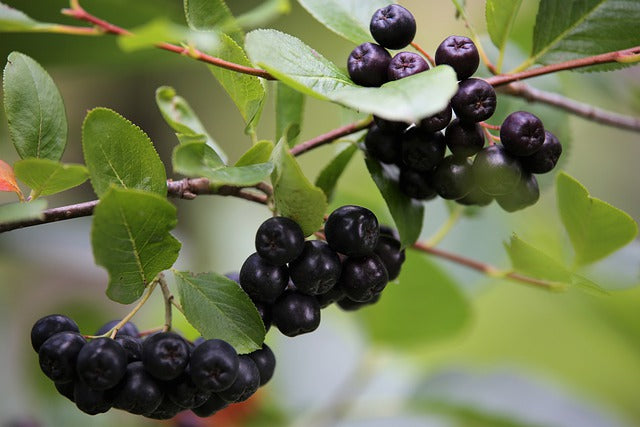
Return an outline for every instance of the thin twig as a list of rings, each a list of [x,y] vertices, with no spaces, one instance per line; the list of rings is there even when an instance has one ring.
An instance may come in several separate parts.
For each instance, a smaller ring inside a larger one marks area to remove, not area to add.
[[[358,132],[371,126],[372,120],[369,118],[340,127],[321,135],[299,144],[290,149],[290,153],[295,156],[305,153],[322,145],[330,143],[342,137]]]
[[[170,291],[167,283],[164,278],[164,277],[161,273],[158,280],[163,296],[165,311],[165,322],[162,331],[165,332],[170,331],[172,326],[172,301],[174,298]]]
[[[411,42],[411,46],[415,49],[427,59],[431,66],[431,67],[435,67],[436,65],[434,58],[427,52],[417,43],[414,41],[415,42]]]

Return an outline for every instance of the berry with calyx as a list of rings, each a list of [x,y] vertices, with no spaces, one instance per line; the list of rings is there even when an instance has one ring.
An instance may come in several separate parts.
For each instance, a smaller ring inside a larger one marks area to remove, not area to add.
[[[441,111],[420,121],[418,126],[428,132],[436,132],[441,130],[445,128],[451,122],[452,116],[452,109],[450,105],[447,105],[447,107]]]
[[[401,6],[396,4],[391,5],[378,9],[373,15],[371,20],[369,29],[374,39],[381,45],[390,49],[402,49],[411,43],[416,33],[416,22],[414,17],[408,10]]]
[[[456,200],[456,203],[467,206],[487,206],[493,201],[494,197],[483,192],[478,186],[474,186],[469,193],[465,196],[461,198]]]
[[[433,173],[432,178],[432,185],[435,190],[442,198],[450,200],[460,199],[468,194],[473,186],[473,181],[472,164],[469,158],[465,157],[456,157],[451,155],[444,158]]]
[[[400,170],[399,181],[399,189],[406,195],[417,200],[429,200],[434,198],[437,194],[431,184],[431,172],[423,172],[414,170],[410,168],[403,168]]]
[[[315,295],[328,292],[338,281],[341,271],[341,262],[339,257],[335,251],[331,249],[327,243],[317,240],[305,242],[304,249],[301,255],[289,265],[291,278],[296,288],[299,292],[311,295]]]
[[[364,143],[369,156],[383,163],[391,164],[399,162],[402,156],[402,134],[384,131],[376,125],[374,124],[366,134]]]
[[[388,68],[388,78],[390,81],[397,80],[425,71],[429,70],[429,65],[423,57],[417,54],[410,52],[400,52],[393,57],[389,63]]]
[[[541,147],[534,153],[528,156],[519,159],[524,170],[531,173],[543,174],[548,172],[555,168],[556,165],[562,152],[562,146],[556,136],[549,131],[545,131],[545,138]]]
[[[55,382],[60,383],[70,382],[74,380],[76,371],[76,363],[79,352],[86,343],[86,340],[77,332],[66,331],[59,332],[48,338],[40,347],[39,352],[39,362],[41,369],[45,375]]]
[[[409,125],[405,122],[399,121],[393,121],[382,118],[374,115],[373,118],[375,125],[381,130],[386,133],[392,133],[401,134],[407,129]]]
[[[265,385],[272,377],[274,373],[276,364],[276,359],[274,354],[270,347],[266,344],[263,344],[262,348],[253,352],[248,354],[248,355],[254,362],[258,368],[260,375],[260,386]]]
[[[273,303],[281,294],[287,286],[289,279],[288,270],[286,266],[274,266],[262,258],[258,253],[254,253],[247,258],[243,264],[240,271],[240,284],[243,290],[250,296],[252,300],[269,303]]]
[[[82,381],[74,381],[74,401],[79,410],[90,415],[95,415],[108,412],[112,405],[112,401],[108,393],[103,390],[96,390],[86,384]]]
[[[476,183],[484,193],[495,196],[507,194],[513,191],[518,184],[523,171],[517,160],[509,155],[502,145],[496,145],[487,146],[476,155],[473,165],[473,173],[476,179]]]
[[[441,132],[431,133],[417,126],[407,130],[402,139],[402,155],[403,163],[412,169],[419,171],[426,172],[432,170],[441,162],[445,155],[446,145],[444,138]]]
[[[538,183],[536,177],[532,174],[526,174],[522,176],[518,184],[512,192],[504,195],[496,196],[496,200],[502,209],[508,212],[514,212],[523,209],[532,205],[538,201],[540,193]]]
[[[153,376],[158,379],[166,381],[174,379],[181,375],[189,362],[190,350],[189,346],[182,336],[172,332],[162,332],[150,336],[143,341],[142,352],[142,361],[146,370]]]
[[[260,385],[260,372],[254,361],[247,355],[240,355],[239,358],[238,374],[235,380],[231,386],[222,391],[218,392],[218,396],[230,403],[241,402],[246,400],[254,394],[258,389]]]
[[[79,328],[75,321],[66,316],[58,314],[53,314],[41,318],[36,321],[31,331],[31,341],[33,349],[38,352],[42,344],[49,338],[57,333],[66,331],[73,332],[79,332]]]
[[[208,400],[202,405],[191,410],[195,415],[202,418],[206,418],[227,407],[230,404],[215,393],[212,393]]]
[[[496,94],[494,88],[484,80],[475,78],[471,78],[460,82],[458,90],[451,100],[451,104],[454,111],[459,119],[466,122],[478,122],[483,121],[491,117],[495,111],[497,102]]]
[[[190,374],[189,366],[179,377],[169,382],[164,384],[165,399],[168,398],[176,405],[182,409],[188,409],[200,406],[206,402],[210,396],[210,392],[205,391],[195,384]]]
[[[438,47],[435,54],[435,61],[437,65],[445,64],[451,66],[456,73],[458,80],[464,80],[472,76],[479,66],[479,54],[476,45],[468,37],[452,35],[445,39]]]
[[[163,399],[163,392],[158,381],[151,376],[144,367],[142,362],[134,362],[127,365],[127,369],[123,380],[113,389],[109,393],[114,395],[113,405],[115,408],[124,410],[130,413],[140,415],[153,412],[159,406]]]
[[[483,148],[485,141],[484,134],[481,126],[476,123],[465,123],[456,118],[450,123],[445,132],[445,140],[447,146],[454,156],[463,157],[468,157],[474,155]]]
[[[272,310],[273,322],[283,335],[291,337],[314,331],[320,325],[320,306],[316,298],[312,296],[293,291],[287,291],[275,303]]]
[[[193,381],[197,386],[203,390],[211,392],[216,392],[221,391],[231,386],[235,380],[238,374],[239,358],[234,348],[224,340],[216,339],[206,340],[206,341],[195,347],[192,353],[190,361],[190,374]]]
[[[255,245],[257,253],[264,259],[270,263],[277,266],[281,266],[295,259],[302,251],[305,239],[303,232],[299,225],[294,221],[289,218],[283,217],[272,217],[263,222],[257,230],[255,240]]]
[[[115,340],[108,338],[96,338],[84,345],[78,355],[76,365],[76,370],[80,379],[93,390],[105,390],[114,387],[122,378],[126,372],[127,360],[127,354],[120,344]]]
[[[373,252],[379,257],[388,273],[388,281],[391,281],[397,278],[400,273],[401,267],[405,260],[405,250],[401,248],[401,244],[396,238],[386,235],[381,235],[378,240],[378,244]]]
[[[530,113],[523,111],[517,111],[509,115],[503,122],[500,128],[500,140],[505,149],[511,154],[517,156],[527,156],[533,154],[542,147],[545,139],[545,133],[542,121],[536,116]]]
[[[388,67],[392,58],[389,52],[382,47],[374,43],[364,43],[354,48],[348,58],[347,67],[349,75],[352,81],[358,85],[369,87],[378,87],[388,81]]]
[[[343,268],[340,280],[339,285],[344,291],[347,297],[355,301],[363,302],[371,299],[376,294],[382,291],[388,282],[388,274],[383,263],[377,255],[371,254],[372,255],[357,257],[349,257],[343,263]]]
[[[333,250],[348,256],[359,256],[368,254],[372,252],[376,246],[379,234],[379,225],[376,216],[370,210],[360,206],[349,205],[345,205],[333,211],[329,216],[325,224],[324,230],[327,242]]]
[[[364,307],[372,305],[379,301],[381,294],[379,293],[372,296],[372,298],[366,301],[362,302],[353,300],[347,297],[337,301],[337,305],[344,311],[356,311]]]
[[[127,363],[129,363],[142,360],[142,340],[139,338],[126,335],[119,335],[121,336],[116,336],[115,341],[117,341],[122,347],[124,349],[127,356]]]
[[[134,337],[139,337],[139,331],[135,324],[131,322],[127,322],[117,331],[116,337],[123,335],[126,335]],[[103,325],[94,335],[97,336],[103,335],[110,331],[114,327],[121,321],[118,320],[113,320]]]

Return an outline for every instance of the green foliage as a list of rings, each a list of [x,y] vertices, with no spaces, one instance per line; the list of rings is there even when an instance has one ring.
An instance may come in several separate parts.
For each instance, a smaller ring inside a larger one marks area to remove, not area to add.
[[[214,273],[204,273],[196,275],[188,272],[174,271],[182,308],[187,319],[201,334],[206,339],[223,339],[233,346],[239,353],[247,353],[261,348],[265,334],[265,327],[257,310],[245,292],[239,287],[237,283],[221,275]]]
[[[184,6],[185,16],[188,24],[193,30],[208,31],[216,31],[224,28],[224,32],[230,36],[236,43],[241,44],[243,43],[244,34],[240,27],[236,23],[234,18],[224,0],[184,0]]]
[[[0,32],[35,32],[50,31],[56,28],[55,24],[44,23],[36,21],[21,11],[4,4],[0,2]]]
[[[14,145],[21,158],[44,158],[58,161],[62,156],[67,142],[67,121],[63,102],[60,94],[55,84],[47,72],[35,61],[29,57],[18,52],[12,52],[8,57],[3,79],[4,105],[9,127],[9,132]]]
[[[499,50],[502,54],[506,47],[509,35],[518,12],[523,0],[486,0],[486,13],[487,29],[493,43]]]
[[[271,156],[274,146],[272,142],[264,140],[266,141],[260,141],[254,145],[246,152],[241,156],[235,164],[236,167],[268,162]]]
[[[305,236],[310,235],[321,228],[327,207],[326,196],[320,188],[313,186],[305,176],[296,160],[289,152],[286,140],[282,139],[275,147],[271,157],[274,168],[271,179],[273,186],[273,196],[276,210],[280,215],[291,218],[299,224]]]
[[[237,25],[244,29],[261,27],[265,26],[281,15],[290,13],[291,7],[290,0],[265,0],[253,9],[243,14],[236,17],[236,21]]]
[[[38,219],[43,219],[43,212],[47,206],[47,201],[42,199],[40,200],[36,200],[26,203],[12,203],[0,205],[0,223],[11,223],[25,220]]]
[[[295,146],[301,130],[305,99],[303,94],[282,83],[278,82],[276,92],[276,140],[280,140],[284,136],[291,147]]]
[[[254,30],[246,35],[246,51],[252,61],[268,71],[282,82],[305,94],[324,100],[329,100],[365,113],[371,113],[390,120],[413,122],[441,111],[447,104],[458,88],[454,70],[447,66],[443,66],[399,80],[390,82],[379,88],[368,88],[355,85],[344,72],[317,52],[293,36],[274,30]]]
[[[181,245],[169,232],[177,224],[177,215],[176,208],[164,198],[155,194],[133,189],[125,189],[112,187],[101,199],[95,209],[91,237],[91,242],[96,263],[104,267],[109,272],[109,283],[106,295],[114,301],[124,304],[132,303],[142,295],[146,286],[161,272],[171,267],[177,258]]]
[[[359,150],[356,144],[350,144],[337,154],[321,171],[316,180],[315,185],[321,189],[325,194],[328,200],[331,201],[339,179],[351,160],[354,154]]]
[[[162,196],[166,196],[166,173],[162,162],[147,135],[138,127],[114,111],[104,108],[96,108],[89,112],[84,121],[82,131],[82,144],[85,161],[90,174],[92,186],[98,197],[102,197],[112,185],[128,188],[149,191]]]
[[[54,194],[77,186],[85,182],[89,177],[88,170],[82,165],[76,165],[64,164],[48,159],[35,159],[31,158],[18,161],[14,165],[16,176],[33,190],[32,198]]]

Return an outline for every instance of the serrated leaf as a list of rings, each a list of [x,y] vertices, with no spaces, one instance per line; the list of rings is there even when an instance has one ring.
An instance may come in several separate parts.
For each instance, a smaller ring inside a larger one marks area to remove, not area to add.
[[[26,55],[13,51],[9,56],[4,71],[3,87],[4,91],[4,106],[8,122],[9,133],[16,149],[21,158],[45,158],[59,161],[64,151],[67,140],[67,120],[62,98],[55,84],[47,72],[35,61]]]
[[[39,22],[26,15],[25,13],[2,3],[0,3],[0,32],[36,32],[49,31],[57,27],[57,25],[48,23]]]
[[[521,6],[522,0],[487,0],[485,9],[488,32],[493,43],[499,50],[502,53],[506,47],[507,41],[518,12]]]
[[[271,141],[264,140],[258,142],[242,155],[235,164],[236,167],[251,165],[260,163],[264,163],[268,162],[271,156],[274,146]]]
[[[393,348],[404,348],[427,345],[450,338],[463,330],[470,320],[471,308],[468,302],[453,280],[440,268],[425,256],[408,251],[399,279],[399,283],[390,283],[383,292],[380,301],[371,309],[365,309],[361,311],[370,335],[374,341]],[[416,328],[416,319],[419,319],[420,326]]]
[[[400,236],[400,241],[403,247],[409,246],[416,242],[420,235],[423,223],[424,213],[424,205],[402,193],[398,186],[397,177],[393,175],[392,170],[386,166],[382,166],[374,159],[366,158],[366,165],[371,176],[383,197],[394,221]]]
[[[89,112],[84,121],[82,131],[82,144],[85,161],[91,177],[91,183],[98,197],[102,197],[109,189],[113,185],[125,188],[137,189],[152,192],[162,196],[166,196],[166,174],[163,163],[156,152],[150,139],[141,129],[114,111],[104,108],[96,108]]]
[[[442,66],[402,79],[387,83],[379,88],[369,88],[355,85],[344,72],[317,52],[293,36],[274,30],[255,30],[246,35],[246,51],[252,61],[272,74],[282,82],[301,92],[323,100],[329,100],[365,113],[371,113],[390,120],[413,122],[441,111],[456,92],[458,86],[455,73],[450,66]]]
[[[375,11],[390,4],[389,0],[370,0],[366,1],[358,0],[298,0],[299,3],[318,21],[337,34],[357,44],[368,42],[373,40],[369,30],[369,25],[372,17]]]
[[[13,167],[0,159],[0,191],[5,192],[13,192],[17,194],[22,201],[22,194],[20,189],[16,182],[16,178]]]
[[[213,66],[208,66],[211,72],[229,95],[240,112],[247,126],[247,133],[254,133],[254,128],[258,121],[261,113],[265,94],[265,90],[262,83],[258,77],[245,74]],[[222,34],[220,37],[220,43],[213,52],[215,56],[228,61],[248,67],[253,66],[247,58],[242,48],[229,36]]]
[[[236,17],[236,21],[237,25],[244,29],[263,27],[265,26],[275,19],[282,15],[287,14],[291,11],[291,5],[289,0],[266,0],[251,10]]]
[[[244,34],[242,30],[238,25],[235,19],[224,0],[184,0],[184,6],[185,16],[188,24],[193,30],[208,31],[213,31],[222,30],[232,38],[236,43],[243,44]]]
[[[305,236],[309,236],[321,227],[327,207],[326,197],[322,190],[312,185],[305,176],[296,160],[289,152],[287,142],[283,138],[274,148],[271,159],[274,166],[274,172],[272,173],[273,195],[277,212],[281,215],[292,219],[298,223],[302,229]]]
[[[65,164],[56,161],[45,159],[25,159],[15,163],[14,168],[18,178],[32,189],[32,198],[54,194],[64,191],[82,184],[89,178],[89,172],[83,165]]]
[[[25,203],[13,203],[0,205],[0,224],[6,224],[25,220],[38,219],[43,219],[44,217],[43,211],[47,208],[47,200],[36,200]]]
[[[305,98],[303,94],[282,83],[278,82],[276,92],[276,140],[280,140],[283,136],[287,139],[290,148],[295,146],[299,136],[302,122]]]
[[[585,0],[569,2],[562,0],[541,0],[535,24],[531,57],[531,61],[548,64],[629,48],[640,44],[640,2],[633,0]],[[618,68],[622,64],[616,64]]]
[[[233,346],[238,353],[248,353],[261,348],[265,334],[265,328],[258,311],[245,292],[240,288],[236,282],[215,273],[204,273],[196,275],[188,272],[174,271],[183,310],[187,319],[201,334],[206,339],[223,339]]]
[[[346,168],[355,153],[357,152],[358,148],[355,144],[350,144],[334,157],[321,171],[316,180],[315,185],[323,191],[329,201],[332,199],[335,188],[340,177]]]
[[[101,199],[95,209],[91,234],[91,242],[96,264],[103,266],[109,272],[109,284],[106,292],[108,297],[114,301],[124,304],[132,303],[142,295],[146,286],[161,272],[171,267],[177,258],[181,245],[170,233],[177,223],[177,212],[175,207],[164,198],[152,193],[131,189],[112,187]]]
[[[568,233],[576,255],[575,263],[579,265],[589,264],[607,256],[632,241],[638,233],[638,227],[634,220],[623,211],[601,200],[589,196],[588,190],[574,178],[562,172],[557,176],[556,185],[558,207],[562,221]]]

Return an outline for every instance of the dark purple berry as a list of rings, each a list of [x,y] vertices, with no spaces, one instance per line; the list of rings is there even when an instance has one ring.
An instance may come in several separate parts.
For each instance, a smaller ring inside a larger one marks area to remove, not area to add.
[[[159,420],[168,420],[174,417],[179,413],[185,409],[181,407],[174,402],[166,395],[165,395],[159,406],[153,411],[149,413],[143,414],[147,418]]]
[[[459,199],[468,194],[473,186],[473,181],[472,164],[469,158],[461,157],[447,156],[437,167],[432,176],[432,185],[436,192],[444,199],[453,200]]]
[[[239,361],[238,356],[234,348],[224,340],[216,339],[206,340],[206,341],[194,348],[191,356],[190,367],[191,378],[196,385],[203,390],[211,392],[216,392],[221,391],[231,386],[235,380],[238,374],[238,367]]]
[[[257,301],[253,301],[254,304],[261,318],[265,328],[265,331],[268,331],[270,329],[272,322],[271,309],[271,305],[269,304]]]
[[[346,296],[353,300],[362,302],[370,300],[374,295],[382,291],[388,282],[388,274],[383,263],[377,255],[373,254],[368,256],[356,257],[349,257],[343,263],[343,268],[340,280],[339,285],[345,292]]]
[[[204,418],[211,416],[217,412],[227,407],[229,403],[221,398],[218,394],[212,393],[208,400],[202,405],[198,407],[191,409],[194,414],[199,417]]]
[[[122,381],[113,389],[108,393],[114,395],[113,407],[124,410],[130,413],[140,415],[153,412],[159,406],[163,399],[163,392],[158,381],[148,373],[144,367],[142,362],[133,362],[128,365],[125,375]]]
[[[402,154],[402,134],[382,131],[375,123],[368,131],[365,137],[365,146],[369,156],[383,163],[392,164],[400,161]]]
[[[181,409],[189,409],[203,405],[207,401],[210,396],[210,393],[199,388],[193,381],[190,374],[190,370],[188,367],[187,370],[177,378],[169,382],[164,384],[165,399],[168,398]]]
[[[240,355],[239,358],[238,374],[235,380],[231,386],[222,391],[218,392],[218,396],[231,403],[240,402],[247,400],[250,397],[257,391],[260,385],[260,372],[254,361],[247,355]]]
[[[135,337],[139,337],[139,331],[135,324],[131,322],[127,322],[122,328],[121,327],[115,336],[126,335]],[[94,335],[98,336],[106,334],[109,331],[114,327],[121,321],[118,320],[113,320],[108,322],[101,327]]]
[[[445,139],[447,146],[454,156],[463,157],[468,157],[474,155],[483,148],[485,140],[482,128],[478,123],[465,123],[456,118],[450,123],[445,132]]]
[[[379,45],[372,43],[364,43],[354,48],[348,58],[347,67],[349,75],[352,81],[358,85],[369,87],[378,87],[388,81],[388,67],[392,58],[389,52]]]
[[[42,370],[45,375],[55,382],[64,383],[73,381],[75,377],[77,356],[82,348],[86,343],[86,340],[77,332],[64,331],[66,332],[59,332],[50,337],[40,346],[39,353],[39,363]]]
[[[463,80],[472,76],[478,68],[479,62],[479,54],[477,48],[471,39],[463,36],[458,36],[452,35],[445,39],[438,47],[435,54],[435,61],[437,65],[445,64],[450,66],[455,70],[458,80]]]
[[[305,239],[301,227],[294,221],[285,217],[273,217],[264,221],[258,229],[256,234],[255,243],[257,253],[264,259],[270,263],[277,266],[281,266],[295,259],[302,251]]]
[[[325,224],[324,230],[327,242],[333,250],[348,256],[359,256],[371,253],[376,246],[379,234],[379,225],[376,216],[369,210],[361,206],[347,205],[334,210],[329,216]]]
[[[379,238],[378,243],[374,251],[375,254],[379,257],[388,273],[388,282],[396,279],[400,273],[401,267],[405,260],[405,250],[401,248],[401,244],[396,238],[382,234]]]
[[[473,172],[478,186],[484,193],[495,196],[507,194],[513,191],[518,184],[522,173],[522,168],[516,159],[510,156],[502,146],[497,144],[486,147],[476,155],[473,165]]]
[[[380,117],[374,115],[373,118],[375,125],[382,131],[386,133],[390,133],[401,134],[407,129],[409,125],[405,122],[399,121],[393,121],[384,119]]]
[[[274,354],[270,347],[266,344],[263,344],[262,348],[253,352],[248,354],[248,355],[254,362],[258,368],[260,375],[260,386],[265,385],[272,377],[274,373],[276,364],[276,359]]]
[[[483,121],[491,117],[495,111],[497,102],[496,93],[492,86],[482,79],[471,78],[460,82],[458,90],[452,99],[451,104],[454,111],[459,119],[466,122],[478,122]]]
[[[142,350],[142,361],[146,370],[157,379],[168,381],[176,378],[183,373],[189,361],[190,348],[186,341],[178,334],[171,332],[161,332],[148,337],[143,341]]]
[[[352,311],[356,311],[360,309],[374,304],[380,300],[381,293],[377,293],[372,296],[369,300],[363,302],[361,301],[355,301],[347,297],[344,298],[338,301],[337,304],[342,310],[351,312]]]
[[[414,17],[408,10],[401,6],[396,4],[391,5],[378,9],[373,15],[371,20],[369,29],[374,39],[381,45],[390,49],[401,49],[410,44],[415,36],[416,30],[416,22]]]
[[[324,294],[316,295],[316,299],[318,302],[321,308],[325,308],[341,299],[345,297],[344,290],[339,286],[334,286],[333,288]]]
[[[80,379],[93,390],[105,390],[114,387],[123,377],[125,373],[127,364],[127,354],[120,344],[114,340],[109,338],[97,338],[84,345],[78,355],[76,365],[76,370]]]
[[[72,382],[60,383],[54,383],[56,389],[60,394],[68,399],[73,402],[75,402],[74,393],[75,385],[75,381],[70,381]]]
[[[288,284],[289,278],[288,270],[286,266],[274,266],[262,258],[258,253],[254,253],[247,258],[241,268],[240,273],[240,284],[243,290],[250,296],[252,300],[269,303],[273,303],[284,290]]]
[[[74,381],[74,401],[79,410],[90,415],[96,415],[102,413],[106,413],[112,406],[112,401],[108,395],[104,390],[95,390],[82,381]]]
[[[403,168],[400,170],[399,183],[398,182],[399,188],[405,195],[417,200],[429,200],[435,198],[437,194],[431,183],[431,172],[424,172],[418,171],[408,168]]]
[[[523,175],[518,184],[512,192],[504,195],[496,196],[497,203],[507,212],[514,212],[523,209],[532,205],[538,201],[540,193],[538,183],[536,178],[532,173]]]
[[[441,162],[445,155],[446,145],[444,138],[441,132],[432,133],[426,131],[419,127],[412,127],[404,134],[402,142],[402,158],[405,165],[415,170],[425,172],[432,170]]]
[[[543,144],[536,152],[528,156],[519,159],[524,170],[531,173],[542,174],[551,171],[556,165],[562,152],[562,146],[558,139],[550,131],[545,131],[545,138]]]
[[[509,115],[503,122],[500,128],[500,140],[505,149],[511,154],[517,156],[527,156],[533,154],[542,147],[545,139],[545,131],[541,120],[536,116],[530,113],[522,111],[517,111]]]
[[[126,335],[118,335],[115,339],[122,347],[124,349],[127,356],[127,363],[129,363],[142,360],[142,340],[139,338]]]
[[[436,132],[441,130],[445,128],[450,122],[452,118],[452,109],[449,104],[445,109],[433,115],[423,119],[419,122],[419,127],[428,132]]]
[[[291,278],[297,290],[302,293],[313,295],[325,293],[331,289],[337,282],[340,276],[341,270],[341,262],[339,257],[335,251],[331,249],[327,243],[316,240],[305,242],[303,253],[289,265]]]
[[[462,205],[469,206],[486,206],[490,204],[494,199],[494,197],[483,192],[478,186],[474,186],[469,193],[465,196],[461,198],[456,200],[456,202]]]
[[[66,316],[58,314],[53,314],[41,318],[33,325],[31,332],[31,341],[33,349],[37,352],[39,351],[41,345],[50,337],[59,332],[69,331],[70,332],[79,332],[78,325],[73,320]]]
[[[314,331],[320,325],[320,306],[315,297],[292,291],[284,293],[275,303],[272,310],[273,321],[277,328],[285,335],[291,337]]]
[[[429,70],[429,65],[423,57],[415,53],[409,52],[400,52],[393,57],[389,63],[388,68],[388,80],[398,80],[424,71]]]

